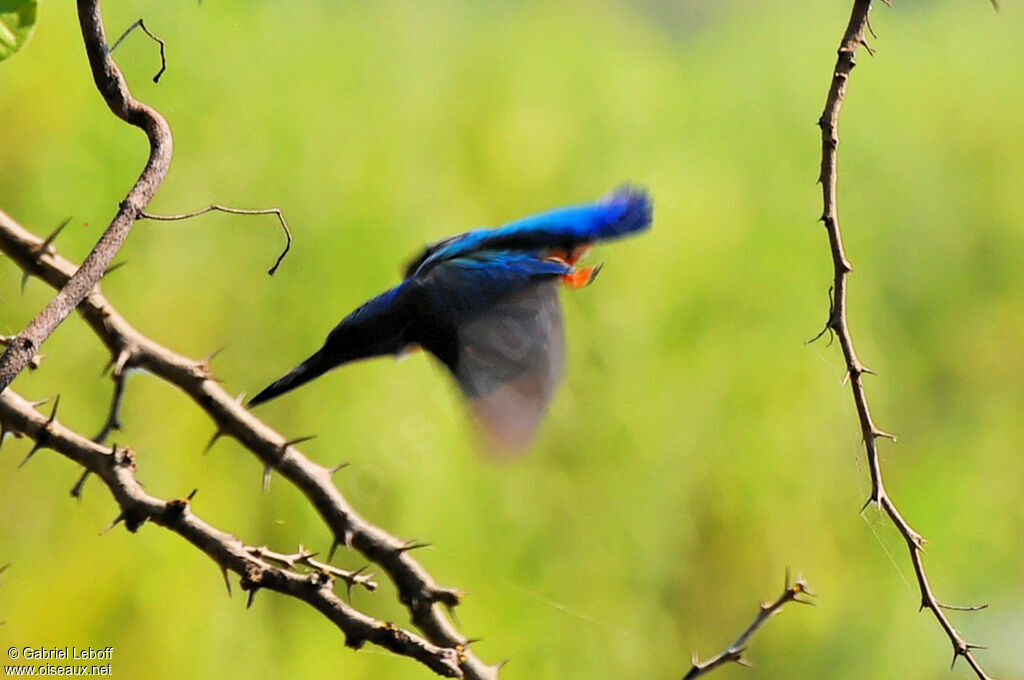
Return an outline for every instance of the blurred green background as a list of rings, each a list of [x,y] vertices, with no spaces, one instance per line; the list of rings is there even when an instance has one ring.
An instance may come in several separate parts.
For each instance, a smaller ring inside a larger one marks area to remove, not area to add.
[[[757,601],[778,595],[786,566],[805,575],[819,595],[817,608],[790,608],[763,630],[750,651],[757,668],[717,670],[719,678],[969,678],[966,666],[949,673],[950,646],[930,615],[917,613],[918,593],[902,541],[874,509],[858,513],[869,489],[856,419],[837,344],[804,344],[825,322],[831,266],[820,215],[816,126],[851,2],[502,2],[269,3],[233,1],[105,4],[111,38],[140,16],[167,42],[168,71],[157,86],[158,48],[138,32],[115,54],[136,95],[165,114],[176,136],[173,168],[150,210],[173,214],[215,203],[283,208],[297,240],[276,277],[265,274],[284,241],[273,219],[213,215],[182,223],[138,223],[103,290],[137,328],[176,350],[198,358],[224,346],[213,367],[229,391],[252,393],[312,351],[341,316],[398,280],[399,267],[426,242],[477,225],[493,225],[549,207],[590,200],[626,180],[650,187],[656,202],[654,231],[595,253],[607,265],[596,286],[563,294],[570,354],[567,376],[533,450],[513,462],[483,456],[449,376],[426,357],[355,364],[259,410],[262,418],[287,435],[320,435],[301,448],[321,463],[351,462],[337,483],[359,511],[394,533],[434,544],[417,555],[441,583],[468,591],[458,622],[484,661],[510,659],[502,678],[673,678],[686,672],[692,649],[706,657],[722,649],[752,619]],[[931,540],[926,560],[937,594],[952,603],[992,603],[986,613],[953,615],[994,676],[1024,675],[1024,468],[1019,461],[1024,433],[1024,190],[1024,7],[1010,0],[998,14],[983,0],[881,4],[874,13],[876,57],[861,53],[842,118],[840,213],[852,262],[850,320],[862,360],[881,374],[866,383],[877,421],[902,439],[881,445],[889,489],[915,527]],[[0,455],[0,563],[13,562],[0,587],[0,646],[113,646],[115,678],[276,677],[427,678],[429,670],[376,649],[346,650],[339,632],[309,608],[275,594],[228,598],[216,566],[178,537],[156,527],[98,534],[117,513],[109,494],[92,479],[80,504],[67,496],[79,470],[50,451],[16,470],[29,445],[9,439]],[[0,69],[0,207],[40,235],[73,217],[57,246],[70,259],[81,261],[144,164],[145,137],[111,116],[92,85],[71,3],[45,2],[34,41]],[[327,550],[329,534],[298,493],[279,479],[261,496],[259,463],[231,440],[200,456],[214,428],[189,399],[148,375],[132,376],[119,442],[136,448],[146,489],[166,498],[200,489],[194,507],[203,518],[253,544]],[[91,436],[103,422],[111,384],[98,376],[108,356],[79,318],[73,317],[46,343],[44,366],[14,383],[27,399],[61,394],[61,420]],[[20,271],[4,258],[0,262],[0,333],[17,333],[53,292],[34,279],[19,293]],[[352,598],[366,612],[407,625],[388,585]]]

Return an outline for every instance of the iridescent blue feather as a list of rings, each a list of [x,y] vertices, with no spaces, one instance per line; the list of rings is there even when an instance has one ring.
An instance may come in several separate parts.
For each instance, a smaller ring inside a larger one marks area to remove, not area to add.
[[[406,278],[422,275],[440,262],[458,257],[479,250],[513,250],[537,253],[544,250],[557,248],[569,251],[578,246],[621,237],[641,231],[651,226],[652,204],[647,193],[640,189],[625,187],[594,203],[556,209],[518,220],[493,229],[478,229],[432,244],[415,260],[409,264],[405,273]]]

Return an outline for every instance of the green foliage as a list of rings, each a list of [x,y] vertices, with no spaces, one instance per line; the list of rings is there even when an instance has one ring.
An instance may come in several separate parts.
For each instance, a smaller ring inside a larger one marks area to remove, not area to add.
[[[201,3],[106,2],[106,26],[115,36],[139,17],[167,43],[168,71],[156,86],[157,46],[139,36],[115,53],[136,96],[165,113],[175,134],[175,161],[151,211],[173,214],[210,204],[283,208],[297,241],[275,277],[264,274],[282,245],[275,219],[212,214],[185,223],[138,223],[104,288],[112,301],[141,331],[196,359],[224,346],[212,366],[229,391],[253,393],[314,349],[341,315],[397,281],[400,266],[428,240],[567,203],[590,200],[626,179],[650,187],[656,206],[652,233],[600,249],[590,257],[607,265],[594,286],[563,294],[570,356],[566,379],[535,448],[520,460],[494,460],[482,455],[449,376],[425,357],[357,363],[260,409],[259,415],[288,436],[319,435],[300,448],[324,464],[349,461],[336,480],[358,510],[395,533],[434,544],[418,555],[441,583],[469,591],[458,619],[487,661],[510,658],[503,679],[682,677],[693,650],[716,653],[748,623],[758,600],[777,596],[786,566],[803,573],[819,596],[816,608],[790,608],[767,624],[749,652],[757,668],[716,670],[719,678],[933,678],[948,673],[949,648],[936,624],[917,612],[916,588],[902,542],[872,509],[857,514],[869,488],[855,415],[835,343],[804,344],[825,322],[831,267],[820,215],[818,118],[850,3],[653,1],[281,3],[228,1]],[[1024,5],[939,0],[877,6],[873,58],[861,53],[840,124],[840,217],[855,270],[850,279],[850,321],[861,358],[880,374],[866,383],[879,426],[902,437],[881,447],[890,490],[912,523],[930,540],[926,561],[939,596],[953,603],[990,602],[985,613],[950,613],[997,677],[1024,676],[1021,584],[1024,298],[1024,90],[1014,83],[1024,68]],[[0,564],[12,562],[0,588],[0,645],[114,645],[114,677],[253,677],[429,678],[409,660],[344,648],[336,630],[309,608],[265,592],[248,612],[208,559],[158,527],[97,534],[117,513],[108,493],[92,479],[80,504],[66,496],[79,472],[47,450],[17,471],[27,443],[8,439],[0,455]],[[72,5],[50,2],[31,53],[0,68],[1,208],[41,235],[74,216],[55,246],[74,261],[83,259],[146,160],[145,137],[110,115],[90,79]],[[120,443],[139,451],[140,476],[151,493],[173,498],[199,488],[194,507],[203,518],[256,544],[326,550],[331,540],[311,509],[277,477],[262,497],[260,464],[230,440],[199,456],[214,428],[190,401],[148,375],[131,375]],[[72,316],[45,345],[43,366],[13,383],[30,400],[61,393],[61,421],[92,435],[103,422],[111,385],[96,376],[109,357],[88,328]],[[35,279],[19,294],[20,270],[0,258],[0,333],[17,332],[53,293]],[[353,593],[354,605],[399,624],[408,620],[386,584],[378,594]]]
[[[24,46],[31,37],[35,29],[37,13],[37,0],[0,0],[0,61],[7,59]]]

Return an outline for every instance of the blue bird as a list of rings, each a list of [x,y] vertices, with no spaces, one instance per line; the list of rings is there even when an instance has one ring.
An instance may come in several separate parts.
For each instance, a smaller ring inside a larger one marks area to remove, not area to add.
[[[399,356],[422,346],[450,370],[493,442],[508,449],[526,446],[544,415],[564,370],[565,340],[557,289],[560,281],[575,289],[590,284],[601,268],[576,266],[595,243],[644,231],[652,222],[652,202],[645,191],[624,187],[596,202],[553,210],[493,228],[477,229],[433,243],[408,265],[402,282],[354,310],[331,331],[321,349],[252,398],[251,407],[289,391],[347,362],[385,355]]]

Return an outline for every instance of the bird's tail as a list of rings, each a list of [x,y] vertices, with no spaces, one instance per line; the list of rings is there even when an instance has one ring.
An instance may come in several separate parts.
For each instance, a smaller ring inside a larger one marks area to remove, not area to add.
[[[261,391],[248,402],[248,406],[252,407],[292,390],[324,374],[341,363],[336,356],[332,357],[325,346],[280,378]]]

